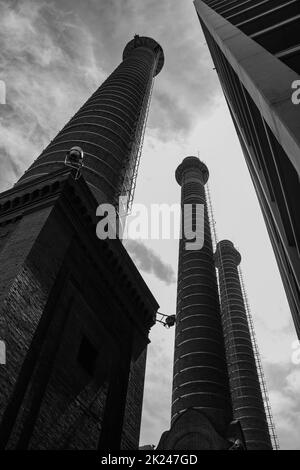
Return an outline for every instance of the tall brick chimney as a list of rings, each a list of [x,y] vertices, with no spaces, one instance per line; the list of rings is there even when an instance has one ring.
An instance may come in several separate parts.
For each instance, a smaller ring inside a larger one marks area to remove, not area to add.
[[[241,263],[241,256],[231,241],[223,240],[217,244],[215,259],[219,274],[222,319],[230,384],[233,412],[233,418],[240,421],[246,444],[247,450],[271,450],[272,446],[268,426],[253,348],[242,290],[237,266]]]
[[[184,232],[179,244],[179,254],[176,322],[172,403],[171,429],[162,435],[158,448],[165,449],[224,449],[229,447],[225,439],[228,426],[231,420],[231,408],[229,388],[217,284],[210,228],[204,187],[209,177],[208,168],[197,157],[189,156],[183,160],[176,171],[176,179],[181,188],[181,202],[182,210],[187,203],[193,206],[193,224],[195,224],[195,208],[197,204],[204,205],[204,244],[201,249],[187,250]]]
[[[80,146],[84,153],[84,162],[83,175],[87,183],[97,199],[102,201],[104,196],[106,202],[117,204],[119,195],[130,196],[137,158],[147,114],[153,81],[154,77],[161,71],[164,63],[164,55],[161,47],[153,38],[136,36],[126,46],[123,53],[123,61],[78,111],[50,143],[25,173],[19,181],[21,183],[29,181],[36,177],[50,173],[63,167],[67,151],[74,146]]]

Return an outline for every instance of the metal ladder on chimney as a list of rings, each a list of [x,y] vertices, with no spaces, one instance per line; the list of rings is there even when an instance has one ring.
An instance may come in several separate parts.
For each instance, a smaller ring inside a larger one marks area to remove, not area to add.
[[[238,361],[238,357],[237,353],[233,326],[231,318],[231,313],[229,297],[226,282],[223,283],[223,286],[221,284],[218,270],[216,269],[218,288],[220,301],[221,315],[225,318],[223,326],[224,330],[224,335],[225,343],[228,342],[229,344],[226,354],[227,361],[227,365],[232,365],[233,363]],[[215,221],[210,190],[207,182],[205,188],[208,213],[212,235],[213,251],[216,252],[218,241],[216,226],[216,221]],[[239,371],[238,369],[237,376],[238,382],[236,386],[237,391],[238,395],[242,395],[242,385]],[[225,293],[225,303],[224,300],[221,304],[221,288],[223,287]],[[220,269],[224,272],[224,268],[223,261],[221,255],[220,260],[221,264]],[[224,328],[225,322],[228,322],[228,326],[226,323],[226,329]],[[229,379],[231,379],[230,373],[228,368]]]
[[[259,380],[264,403],[265,410],[272,444],[274,450],[279,450],[279,443],[277,435],[273,416],[269,399],[268,391],[265,377],[262,365],[261,358],[258,346],[253,319],[249,305],[247,293],[245,287],[243,275],[240,266],[238,266],[238,270],[241,284],[244,301],[246,309],[247,318],[250,332],[251,339],[253,347]]]
[[[279,442],[271,409],[265,377],[262,366],[262,364],[259,350],[253,321],[246,291],[242,272],[240,266],[238,266],[238,271],[240,279],[242,291],[250,333],[257,369],[265,409],[272,445],[274,450],[279,450]],[[214,217],[212,202],[209,187],[207,182],[206,187],[206,191],[208,211],[212,232],[213,248],[215,252],[218,241],[216,227],[216,223]],[[220,291],[220,283],[217,275],[219,291]]]
[[[127,160],[129,164],[127,170],[123,176],[123,184],[119,196],[127,196],[127,207],[124,207],[122,216],[125,217],[131,212],[136,185],[137,176],[142,152],[147,122],[149,113],[152,94],[155,81],[154,72],[157,66],[157,57],[153,65],[152,70],[142,104],[141,111],[137,121],[136,126],[132,140],[132,147],[128,155]],[[119,201],[115,201],[118,208]]]

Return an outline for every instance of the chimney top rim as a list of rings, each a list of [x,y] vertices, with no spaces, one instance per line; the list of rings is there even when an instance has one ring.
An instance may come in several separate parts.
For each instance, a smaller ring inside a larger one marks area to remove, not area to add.
[[[124,49],[123,54],[123,60],[129,57],[134,49],[141,47],[147,48],[151,50],[156,53],[159,53],[159,56],[155,72],[155,76],[162,70],[164,63],[164,53],[162,48],[157,41],[150,37],[144,36],[140,36],[136,34],[133,39],[128,42]]]
[[[194,169],[198,169],[201,172],[202,176],[202,183],[205,185],[209,178],[209,171],[205,163],[201,161],[198,157],[194,156],[188,156],[186,157],[185,157],[177,168],[175,172],[175,176],[177,183],[181,186],[184,173],[188,170]]]

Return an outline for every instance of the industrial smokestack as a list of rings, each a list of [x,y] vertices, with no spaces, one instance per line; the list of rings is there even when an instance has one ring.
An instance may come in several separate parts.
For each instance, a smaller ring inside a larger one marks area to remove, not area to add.
[[[44,174],[51,173],[62,168],[64,164],[66,155],[72,147],[79,147],[83,150],[84,158],[84,165],[81,172],[99,203],[103,201],[117,204],[119,195],[126,196],[131,201],[140,148],[149,105],[153,80],[163,67],[164,61],[163,51],[159,44],[153,39],[136,35],[126,46],[123,53],[123,61],[71,119],[51,142],[20,179],[19,183],[26,182]]]
[[[234,419],[239,420],[244,434],[247,450],[264,449],[271,450],[272,446],[268,426],[254,353],[238,270],[241,259],[241,255],[235,248],[232,242],[224,240],[217,244],[215,259],[219,274],[222,321],[224,334],[232,403]]]
[[[202,248],[197,250],[187,250],[184,230],[179,246],[178,282],[173,382],[171,429],[163,435],[159,444],[160,449],[224,449],[229,447],[225,439],[228,426],[231,420],[231,405],[218,293],[210,228],[204,187],[209,177],[208,168],[196,157],[191,156],[184,159],[176,171],[176,179],[181,188],[181,204],[183,209],[185,205],[191,204],[193,208],[193,223],[195,223],[196,204],[204,205],[204,243]]]

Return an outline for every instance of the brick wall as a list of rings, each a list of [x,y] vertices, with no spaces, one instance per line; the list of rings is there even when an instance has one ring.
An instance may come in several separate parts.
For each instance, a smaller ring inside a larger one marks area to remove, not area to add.
[[[129,380],[125,412],[121,446],[122,449],[138,449],[139,445],[140,431],[141,420],[143,400],[144,386],[147,352],[146,348],[141,354],[137,361],[131,363]]]
[[[60,194],[52,206],[38,207],[25,215],[6,233],[0,229],[0,242],[3,233],[5,241],[0,249],[0,307],[4,337],[7,342],[7,366],[1,367],[0,412],[0,443],[3,448],[14,449],[96,449],[102,429],[111,437],[121,423],[124,412],[123,404],[115,413],[116,403],[125,402],[130,343],[134,329],[132,318],[134,307],[129,299],[111,283],[113,269],[118,269],[118,274],[122,274],[115,259],[112,267],[106,250],[103,260],[99,251],[103,242],[97,240],[93,227],[87,228],[85,209],[69,204],[69,199]],[[131,368],[122,440],[122,448],[137,448],[138,444],[143,392],[145,364],[145,353]],[[91,376],[78,365],[78,351],[84,334],[98,351],[95,370]],[[115,424],[112,430],[108,424],[112,416]],[[123,391],[118,398],[119,382]],[[119,377],[122,382],[112,381],[113,377]],[[90,241],[88,231],[92,229]]]
[[[46,296],[40,284],[32,274],[30,268],[25,266],[25,261],[49,214],[49,209],[45,209],[23,219],[14,226],[0,254],[0,303],[1,337],[6,343],[6,350],[7,362],[6,366],[0,368],[0,379],[1,383],[0,396],[0,403],[7,403],[11,395],[25,357],[31,342],[43,308],[42,304],[46,303]],[[0,421],[3,416],[4,408],[3,405],[0,409]]]

